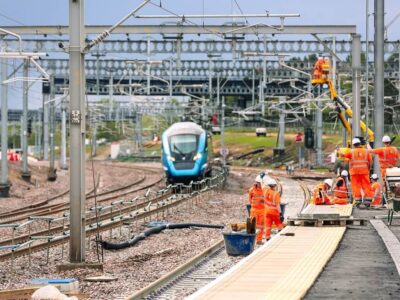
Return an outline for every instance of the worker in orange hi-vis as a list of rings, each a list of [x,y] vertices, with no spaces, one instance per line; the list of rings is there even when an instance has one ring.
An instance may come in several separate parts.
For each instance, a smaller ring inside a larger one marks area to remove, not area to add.
[[[372,201],[371,206],[378,207],[382,206],[382,191],[381,186],[378,180],[378,175],[376,174],[372,174],[371,178],[371,182],[372,182],[371,188],[373,192],[373,197]]]
[[[266,191],[264,196],[265,206],[265,214],[266,238],[267,242],[271,237],[272,224],[275,224],[279,231],[283,229],[283,225],[280,218],[281,209],[280,204],[281,201],[280,196],[276,188],[277,184],[276,180],[271,178],[266,184],[270,187]]]
[[[264,235],[265,220],[264,213],[265,209],[264,200],[264,195],[263,190],[261,184],[262,184],[262,180],[260,176],[257,176],[254,184],[250,189],[248,193],[249,201],[251,205],[251,211],[250,216],[256,218],[256,224],[257,232],[256,239],[257,243],[261,243]]]
[[[322,60],[321,66],[322,78],[327,78],[330,72],[330,63],[329,58],[325,57],[323,57]]]
[[[323,57],[318,57],[318,58],[314,65],[313,70],[313,79],[321,79],[322,77],[323,72],[322,67],[324,63],[324,61]]]
[[[333,191],[334,193],[334,201],[332,201],[336,204],[343,205],[348,204],[348,190],[347,185],[348,171],[344,170],[343,170],[340,175],[336,180]]]
[[[326,179],[321,183],[316,186],[313,192],[310,203],[313,204],[318,205],[322,205],[326,204],[328,205],[333,203],[330,190],[332,188],[333,184],[333,180],[331,179]]]
[[[399,150],[395,147],[390,145],[391,141],[390,137],[386,135],[382,139],[384,146],[372,150],[373,153],[378,156],[381,170],[382,179],[385,179],[386,175],[386,169],[394,167],[399,164],[400,158],[400,154]]]
[[[351,180],[351,185],[353,196],[353,200],[358,206],[361,202],[363,198],[367,204],[372,198],[373,194],[371,190],[369,175],[372,164],[372,156],[369,150],[363,147],[359,138],[355,138],[351,141],[354,147],[351,151],[347,151],[341,155],[349,159],[349,165]]]

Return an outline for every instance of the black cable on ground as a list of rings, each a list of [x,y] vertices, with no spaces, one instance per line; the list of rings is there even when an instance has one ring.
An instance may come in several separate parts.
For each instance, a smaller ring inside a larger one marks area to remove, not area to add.
[[[135,245],[140,241],[153,234],[157,234],[166,229],[181,229],[193,227],[210,228],[218,229],[222,229],[226,226],[222,225],[199,224],[193,223],[183,223],[179,224],[167,224],[154,227],[147,230],[136,236],[134,236],[129,240],[125,242],[119,243],[113,243],[105,241],[101,241],[101,244],[104,249],[111,250],[117,250],[126,248],[131,247]]]

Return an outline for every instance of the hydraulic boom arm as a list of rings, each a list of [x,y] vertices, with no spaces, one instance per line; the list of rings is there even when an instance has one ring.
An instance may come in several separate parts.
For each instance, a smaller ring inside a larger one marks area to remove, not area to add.
[[[345,112],[349,117],[353,117],[353,113],[349,105],[339,97],[336,90],[333,85],[332,81],[327,77],[323,78],[312,79],[312,84],[327,84],[329,88],[331,100],[335,102],[337,109],[338,113],[338,117],[343,125],[350,134],[352,130],[350,123],[345,119]],[[368,134],[369,140],[370,142],[374,142],[374,133],[371,129],[367,128],[366,124],[362,121],[360,121],[360,127],[363,132]]]

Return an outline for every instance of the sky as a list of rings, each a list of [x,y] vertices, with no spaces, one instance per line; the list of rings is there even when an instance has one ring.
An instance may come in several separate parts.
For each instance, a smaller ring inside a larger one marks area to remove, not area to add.
[[[356,25],[360,34],[365,38],[366,10],[366,0],[337,0],[331,1],[311,0],[198,0],[151,0],[155,4],[160,5],[178,14],[209,14],[222,13],[227,14],[232,13],[261,13],[267,11],[271,13],[300,13],[300,18],[287,19],[286,24],[301,25]],[[18,23],[28,25],[68,25],[68,0],[0,0],[0,25],[18,25]],[[142,2],[138,0],[85,0],[85,23],[90,25],[101,24],[113,24],[119,20]],[[400,11],[400,0],[385,0],[385,24],[389,23]],[[389,28],[388,35],[390,40],[400,39],[400,18]],[[147,14],[164,14],[167,12],[149,3],[140,13]],[[373,11],[374,1],[369,0],[370,13]],[[372,27],[374,18],[370,16],[371,36],[373,36]],[[146,21],[137,19],[129,22],[139,24]],[[276,24],[278,20],[267,20]],[[205,24],[213,22],[207,19]],[[197,23],[202,24],[201,18]]]
[[[365,40],[366,20],[366,6],[367,0],[336,0],[332,1],[312,0],[185,0],[152,0],[153,4],[149,4],[142,9],[139,14],[167,14],[166,10],[160,9],[159,5],[177,14],[220,14],[261,13],[268,11],[275,14],[294,13],[300,14],[300,18],[287,18],[284,24],[291,25],[357,25],[357,30],[362,36],[362,40]],[[0,27],[6,25],[68,25],[68,0],[0,0]],[[142,0],[85,0],[85,25],[110,25],[114,24],[140,4]],[[385,0],[385,24],[391,22],[400,12],[400,0]],[[15,99],[8,105],[12,108],[22,107],[20,94],[21,84],[10,85],[10,99]],[[388,28],[388,40],[400,40],[400,17]],[[31,107],[36,107],[41,104],[41,92],[37,87],[30,90]],[[273,25],[278,25],[279,19],[248,19],[251,25],[260,22]],[[157,20],[130,19],[126,24],[160,24]],[[221,24],[230,20],[214,20],[206,19],[204,24]],[[370,39],[373,39],[373,18],[372,14],[369,18],[370,26]],[[369,0],[369,12],[372,13],[374,8],[374,0]],[[200,25],[204,23],[202,19],[193,20]]]

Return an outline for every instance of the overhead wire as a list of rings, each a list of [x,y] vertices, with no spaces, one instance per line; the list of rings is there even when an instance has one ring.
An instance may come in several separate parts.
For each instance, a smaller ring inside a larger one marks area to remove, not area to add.
[[[175,16],[180,17],[178,14],[167,8],[163,6],[164,7],[161,7],[152,1],[149,1],[149,4],[151,4]],[[224,37],[223,33],[221,32],[211,30],[204,27],[203,29],[208,32],[222,38]],[[182,21],[193,25],[199,28],[201,28],[203,27],[194,22],[187,19],[183,16]]]

